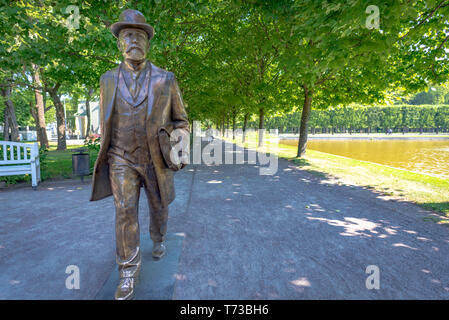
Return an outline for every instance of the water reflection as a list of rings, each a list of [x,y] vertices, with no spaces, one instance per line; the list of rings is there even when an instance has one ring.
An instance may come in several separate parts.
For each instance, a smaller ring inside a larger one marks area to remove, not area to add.
[[[344,156],[355,159],[369,161],[394,167],[403,168],[412,171],[428,174],[445,178],[449,178],[449,140],[398,140],[391,139],[387,140],[308,140],[308,149]],[[279,143],[297,146],[297,140],[281,140]]]

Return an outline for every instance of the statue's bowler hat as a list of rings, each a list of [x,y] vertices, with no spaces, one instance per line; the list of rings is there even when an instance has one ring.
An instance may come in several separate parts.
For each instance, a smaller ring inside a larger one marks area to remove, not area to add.
[[[122,12],[119,17],[120,21],[113,24],[110,26],[111,31],[116,38],[118,38],[121,29],[126,28],[136,28],[144,30],[148,35],[148,39],[151,40],[154,35],[154,29],[151,25],[147,24],[144,16],[140,11],[134,10],[129,9]]]

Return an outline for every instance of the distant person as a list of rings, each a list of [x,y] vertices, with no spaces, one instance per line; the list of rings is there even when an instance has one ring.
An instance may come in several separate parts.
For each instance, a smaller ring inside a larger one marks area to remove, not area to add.
[[[213,133],[212,129],[210,128],[209,127],[206,131],[206,135],[208,143],[212,142],[214,140]]]

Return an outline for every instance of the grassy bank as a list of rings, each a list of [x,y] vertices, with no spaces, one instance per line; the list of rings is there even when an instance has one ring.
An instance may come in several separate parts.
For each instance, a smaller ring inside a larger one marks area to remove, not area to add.
[[[296,158],[297,147],[293,146],[278,144],[268,136],[263,148],[257,148],[257,137],[253,135],[248,137],[245,147],[275,154],[296,164],[303,169],[341,184],[361,186],[382,194],[386,197],[413,202],[426,209],[431,210],[439,214],[439,218],[428,218],[440,223],[449,224],[449,180],[417,173],[373,163],[348,158],[312,150],[308,150],[304,158]],[[236,140],[237,144],[242,145],[241,140]]]

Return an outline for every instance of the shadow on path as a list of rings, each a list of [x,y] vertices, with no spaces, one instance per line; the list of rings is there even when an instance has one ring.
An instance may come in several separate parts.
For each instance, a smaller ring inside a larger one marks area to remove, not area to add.
[[[191,166],[196,170],[190,207],[182,222],[186,233],[186,237],[175,294],[175,298],[182,299],[443,299],[449,298],[449,274],[448,270],[449,238],[448,228],[422,220],[429,214],[423,209],[410,203],[387,200],[377,193],[361,187],[336,184],[324,174],[312,174],[299,168],[286,160],[279,159],[277,174],[270,176],[259,176],[259,165],[242,164],[202,165]],[[380,271],[380,290],[368,290],[365,283],[368,276],[365,271],[368,265],[377,265]]]

